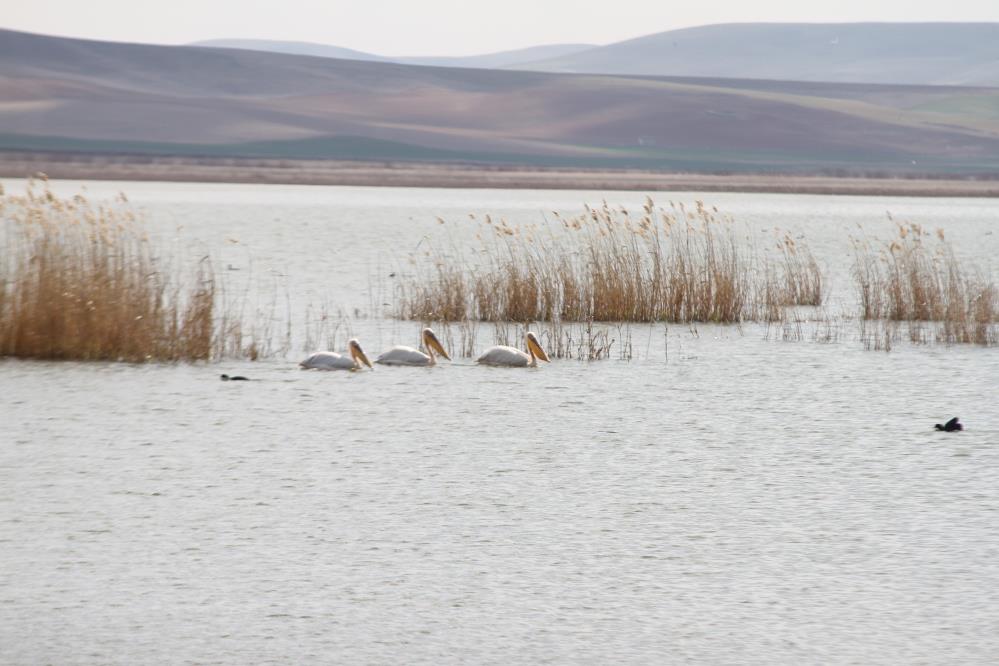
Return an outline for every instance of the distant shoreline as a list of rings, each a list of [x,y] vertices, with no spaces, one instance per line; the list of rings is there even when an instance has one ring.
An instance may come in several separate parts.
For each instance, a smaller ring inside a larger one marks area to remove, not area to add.
[[[23,178],[40,171],[55,179],[122,181],[144,181],[406,187],[493,189],[553,189],[778,193],[841,195],[882,195],[932,197],[999,197],[999,178],[987,180],[920,177],[846,177],[817,175],[668,173],[634,170],[585,170],[430,163],[178,157],[0,152],[0,178]]]

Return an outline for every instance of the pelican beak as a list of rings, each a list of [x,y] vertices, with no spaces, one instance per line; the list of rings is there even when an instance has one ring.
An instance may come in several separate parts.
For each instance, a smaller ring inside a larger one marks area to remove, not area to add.
[[[533,354],[539,359],[546,362],[550,362],[549,358],[534,337],[529,337],[527,340],[527,344]]]
[[[451,360],[447,352],[434,333],[428,331],[424,337],[424,344],[429,348],[433,348],[433,350],[448,360]]]
[[[369,368],[373,370],[373,366],[363,351],[358,343],[354,343],[351,347],[351,354],[355,362],[361,362]]]

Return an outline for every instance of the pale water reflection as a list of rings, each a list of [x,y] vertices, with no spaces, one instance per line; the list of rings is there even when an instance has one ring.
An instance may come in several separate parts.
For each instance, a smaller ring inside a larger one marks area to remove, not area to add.
[[[634,327],[635,360],[559,361],[532,370],[477,367],[464,359],[431,368],[381,368],[352,374],[300,371],[290,359],[198,365],[148,365],[0,362],[0,662],[7,663],[757,663],[989,663],[999,651],[999,410],[995,405],[999,359],[996,349],[901,345],[890,353],[867,352],[853,337],[828,344],[766,340],[764,328],[670,327],[667,357],[661,327]],[[129,194],[165,227],[182,219],[213,248],[219,237],[239,232],[259,254],[271,247],[297,283],[344,285],[348,266],[378,265],[368,245],[326,260],[322,246],[305,244],[300,257],[287,251],[305,220],[339,219],[337,236],[354,220],[361,235],[410,223],[424,234],[439,212],[577,201],[583,194],[338,190],[334,188],[235,188],[242,203],[230,212],[213,186],[128,185]],[[727,203],[767,220],[803,210],[823,220],[906,204],[931,217],[939,202],[728,196]],[[371,356],[394,343],[415,344],[415,325],[363,320],[356,324]],[[954,202],[954,234],[983,239],[997,210],[990,202]],[[932,424],[960,415],[965,433],[937,433]],[[267,218],[298,196],[311,201],[309,213],[293,205],[270,227]],[[250,376],[250,382],[221,382],[221,372]],[[351,201],[349,216],[329,201]]]

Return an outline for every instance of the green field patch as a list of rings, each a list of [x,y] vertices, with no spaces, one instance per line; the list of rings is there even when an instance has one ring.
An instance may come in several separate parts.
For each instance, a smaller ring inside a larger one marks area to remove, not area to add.
[[[910,107],[910,110],[917,111],[937,113],[988,120],[999,120],[999,92],[994,93],[957,95],[940,99],[936,99],[922,103],[916,106]]]

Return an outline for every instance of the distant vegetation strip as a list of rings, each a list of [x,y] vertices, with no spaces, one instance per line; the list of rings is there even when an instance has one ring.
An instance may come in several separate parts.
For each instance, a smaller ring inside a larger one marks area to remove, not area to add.
[[[918,173],[903,177],[875,171],[852,177],[835,170],[832,175],[805,174],[717,173],[712,174],[654,170],[622,169],[592,169],[476,164],[465,162],[415,162],[392,160],[303,160],[299,159],[107,154],[74,152],[0,151],[0,177],[22,178],[41,171],[57,179],[86,180],[294,184],[352,186],[531,189],[614,190],[693,192],[741,192],[940,197],[999,197],[999,178],[984,174],[928,177]]]
[[[41,151],[199,157],[287,158],[316,159],[375,160],[381,159],[427,161],[459,160],[467,157],[465,153],[424,147],[400,142],[353,136],[337,136],[285,141],[259,141],[223,144],[158,142],[86,139],[55,136],[0,134],[0,151]]]
[[[640,170],[711,174],[757,174],[835,175],[849,177],[999,178],[999,155],[983,155],[974,159],[929,158],[918,162],[906,163],[884,157],[828,154],[808,156],[777,151],[745,151],[638,149],[601,150],[615,156],[601,157],[445,150],[401,142],[357,136],[333,136],[283,141],[260,141],[224,144],[206,144],[85,139],[68,137],[0,134],[0,163],[6,153],[30,152],[55,154],[112,155],[155,158],[160,157],[325,160],[369,162],[387,161],[438,164],[467,164],[482,167],[528,167],[558,169]]]

